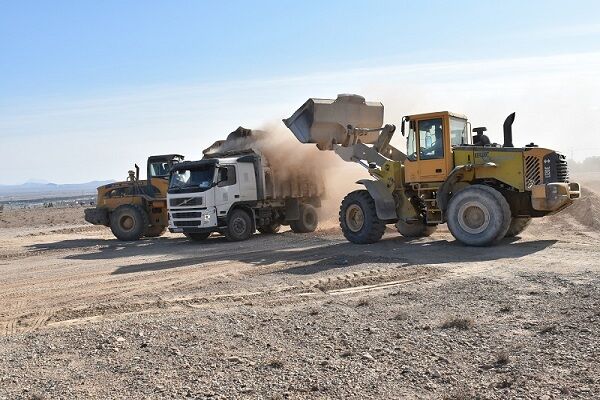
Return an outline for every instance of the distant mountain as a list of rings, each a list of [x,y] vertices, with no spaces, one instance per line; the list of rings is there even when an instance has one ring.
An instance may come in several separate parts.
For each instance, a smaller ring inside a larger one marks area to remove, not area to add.
[[[0,196],[6,196],[30,194],[54,194],[61,193],[84,194],[94,194],[98,186],[101,186],[110,183],[115,182],[114,180],[98,181],[94,181],[76,184],[59,184],[30,180],[25,183],[20,185],[0,185]]]

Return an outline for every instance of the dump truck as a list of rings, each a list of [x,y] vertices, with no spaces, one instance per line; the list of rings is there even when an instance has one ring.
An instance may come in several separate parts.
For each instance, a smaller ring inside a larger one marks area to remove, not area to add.
[[[473,128],[465,115],[445,111],[403,116],[400,131],[406,138],[407,155],[390,144],[397,127],[390,124],[383,125],[384,106],[378,102],[368,102],[360,95],[340,95],[335,99],[309,99],[290,118],[282,120],[301,143],[315,143],[320,150],[333,150],[345,161],[358,163],[365,167],[373,178],[359,181],[366,189],[353,191],[345,197],[340,207],[339,220],[344,235],[350,242],[362,244],[377,242],[383,235],[387,224],[395,224],[399,233],[406,237],[420,237],[432,235],[440,224],[446,223],[451,233],[458,241],[471,246],[489,246],[505,237],[518,235],[527,227],[531,219],[556,213],[567,207],[580,197],[580,185],[569,181],[568,166],[564,155],[550,149],[542,148],[532,143],[522,147],[514,147],[512,133],[515,112],[509,115],[503,125],[504,141],[502,145],[491,142],[485,134],[486,127]]]
[[[166,199],[169,173],[172,166],[184,160],[184,156],[176,154],[150,156],[147,160],[147,180],[140,180],[140,167],[135,163],[135,171],[130,170],[126,181],[111,183],[97,188],[97,196],[96,207],[85,209],[85,220],[91,224],[108,226],[117,239],[124,241],[134,241],[144,237],[159,237],[167,230],[168,219]]]
[[[222,233],[229,241],[239,241],[248,239],[256,230],[264,234],[276,234],[282,225],[289,225],[292,231],[298,233],[311,233],[317,228],[318,220],[316,209],[321,206],[321,199],[324,193],[324,184],[319,179],[288,171],[283,173],[270,165],[266,156],[257,149],[249,148],[224,150],[232,147],[224,144],[240,138],[249,139],[253,134],[251,130],[240,127],[229,135],[227,141],[219,141],[204,151],[204,158],[198,161],[188,161],[177,164],[171,169],[167,196],[169,217],[169,231],[183,234],[192,240],[199,241],[207,239],[213,232]]]

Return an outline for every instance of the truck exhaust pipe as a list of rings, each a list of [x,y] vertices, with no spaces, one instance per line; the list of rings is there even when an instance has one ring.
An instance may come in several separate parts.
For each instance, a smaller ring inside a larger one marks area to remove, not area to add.
[[[512,142],[512,125],[515,119],[515,111],[508,116],[504,122],[503,126],[504,136],[504,142],[503,147],[514,147],[513,143]]]

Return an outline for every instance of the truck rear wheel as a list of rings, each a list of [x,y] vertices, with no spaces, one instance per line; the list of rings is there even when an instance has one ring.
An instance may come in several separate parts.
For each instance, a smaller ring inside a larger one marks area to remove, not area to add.
[[[140,239],[145,233],[149,225],[149,219],[147,213],[138,205],[127,204],[119,206],[111,213],[110,220],[110,227],[112,232],[119,240],[126,241],[135,241]]]
[[[377,217],[375,202],[367,190],[358,190],[348,194],[343,200],[340,208],[339,219],[342,231],[347,240],[353,243],[362,244],[374,243],[381,239],[385,230],[385,223]]]
[[[504,196],[492,187],[481,185],[472,185],[456,193],[450,200],[447,212],[448,227],[453,236],[462,243],[471,246],[487,246],[493,244],[503,238],[507,233],[511,220],[511,210]]]
[[[532,219],[529,217],[514,217],[511,221],[509,228],[505,236],[508,237],[514,237],[518,235],[526,229],[530,224]]]
[[[290,227],[293,232],[298,233],[307,233],[314,232],[318,225],[318,217],[317,213],[315,209],[312,205],[306,204],[301,204],[299,212],[300,215],[298,220],[290,221]]]
[[[202,241],[207,239],[211,234],[211,232],[206,232],[202,233],[184,233],[185,236],[193,241]]]
[[[279,232],[281,225],[282,224],[276,223],[272,223],[272,224],[260,226],[257,229],[260,233],[265,234],[275,234]]]
[[[249,213],[241,209],[234,209],[231,213],[228,219],[228,225],[225,234],[226,238],[230,241],[241,241],[246,240],[253,234],[253,230],[252,221]]]
[[[437,225],[427,225],[421,221],[411,223],[407,223],[401,220],[396,223],[396,228],[401,235],[405,237],[425,237],[429,236],[434,233],[437,229]]]

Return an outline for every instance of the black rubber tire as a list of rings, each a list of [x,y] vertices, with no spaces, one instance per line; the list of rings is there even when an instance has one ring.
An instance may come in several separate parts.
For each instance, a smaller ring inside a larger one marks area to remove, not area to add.
[[[281,224],[277,223],[271,223],[273,224],[260,226],[256,229],[262,234],[274,234],[278,233],[281,227]]]
[[[150,238],[163,236],[162,235],[166,232],[167,228],[166,226],[158,225],[153,225],[148,228],[145,233],[144,236]]]
[[[211,234],[211,232],[205,232],[203,233],[184,233],[184,235],[188,238],[193,241],[203,241],[207,239]]]
[[[511,221],[511,212],[508,203],[502,194],[495,189],[491,187],[483,185],[472,185],[458,192],[450,199],[447,211],[447,221],[449,230],[456,239],[466,245],[471,246],[487,246],[492,245],[497,242],[505,236]],[[480,210],[481,214],[477,215],[485,218],[487,212],[488,225],[484,225],[485,221],[478,227],[469,227],[464,215],[464,212],[472,206]],[[472,232],[467,231],[471,228]]]
[[[118,207],[110,214],[110,227],[113,234],[121,241],[135,241],[140,239],[146,232],[149,226],[149,217],[143,208],[137,205],[126,204]]]
[[[299,211],[300,216],[298,220],[290,221],[290,227],[293,232],[298,233],[307,233],[314,232],[318,225],[318,215],[315,208],[309,204],[301,204]]]
[[[505,237],[513,237],[517,236],[521,233],[530,225],[532,218],[530,217],[512,217],[510,225]]]
[[[225,231],[225,235],[228,241],[241,241],[249,239],[253,232],[253,227],[251,218],[248,212],[242,209],[237,209],[233,210],[229,216],[227,229]]]
[[[411,223],[407,223],[401,220],[396,223],[396,228],[399,233],[405,237],[426,237],[432,235],[437,229],[437,225],[427,225],[421,221]]]
[[[387,225],[377,217],[375,202],[367,190],[357,190],[348,194],[343,200],[341,204],[339,216],[340,225],[343,233],[347,240],[353,243],[360,244],[367,244],[374,243],[380,240],[383,235]],[[352,212],[352,210],[357,211],[357,206],[362,214],[362,224],[357,224],[352,228],[348,225],[353,223],[346,219],[351,217],[347,214]]]

